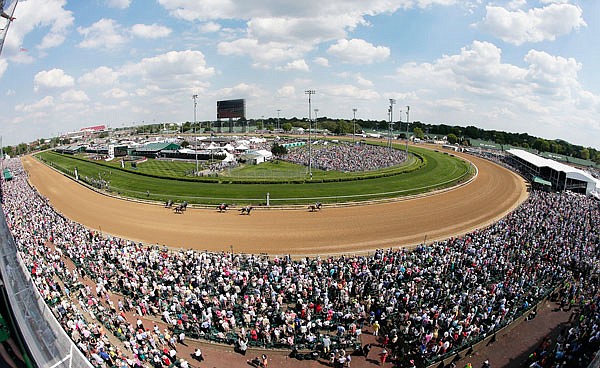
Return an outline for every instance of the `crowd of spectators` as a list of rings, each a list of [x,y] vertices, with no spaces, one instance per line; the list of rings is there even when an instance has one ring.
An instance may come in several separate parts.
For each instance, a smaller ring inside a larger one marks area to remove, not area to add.
[[[99,367],[117,361],[125,367],[150,362],[156,367],[169,367],[177,356],[177,344],[190,337],[233,344],[239,347],[287,347],[291,349],[337,350],[358,348],[362,331],[368,327],[383,339],[387,359],[402,364],[432,362],[488,336],[524,313],[559,285],[574,285],[575,291],[565,294],[588,313],[579,323],[586,326],[564,338],[583,344],[598,344],[597,282],[599,269],[600,209],[594,200],[576,194],[534,192],[518,209],[493,225],[456,238],[420,246],[411,251],[403,248],[377,250],[369,255],[305,258],[294,260],[288,256],[267,256],[201,252],[189,250],[171,251],[163,247],[146,245],[94,232],[57,214],[46,199],[29,186],[18,160],[11,160],[9,164],[15,178],[5,184],[4,213],[20,252],[38,288],[78,347]],[[170,328],[163,330],[124,318],[128,309],[139,315],[162,319]],[[112,347],[105,337],[108,331],[124,342],[127,352]],[[576,355],[587,350],[579,349],[570,356],[589,360],[589,355]],[[94,287],[83,286],[82,279],[93,282]],[[66,260],[72,261],[76,267],[66,267]]]
[[[401,164],[406,161],[407,156],[405,151],[379,146],[360,143],[355,145],[348,142],[333,143],[327,141],[326,144],[314,144],[309,155],[309,146],[302,146],[290,149],[289,152],[281,157],[284,160],[294,163],[307,166],[309,165],[309,158],[312,157],[312,163],[313,167],[326,171],[359,172],[377,170]]]

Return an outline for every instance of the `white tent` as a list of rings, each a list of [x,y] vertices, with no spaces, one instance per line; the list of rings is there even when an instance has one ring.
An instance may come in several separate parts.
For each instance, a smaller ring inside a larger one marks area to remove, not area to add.
[[[225,158],[221,161],[224,162],[235,162],[236,160],[234,155],[230,153],[225,151]]]
[[[250,140],[250,142],[255,143],[262,143],[266,142],[266,138],[252,137]]]

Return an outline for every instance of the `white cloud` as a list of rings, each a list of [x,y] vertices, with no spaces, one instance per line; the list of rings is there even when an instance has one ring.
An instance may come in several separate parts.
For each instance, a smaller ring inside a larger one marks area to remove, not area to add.
[[[248,22],[248,34],[252,37],[265,42],[269,41],[294,43],[300,41],[315,44],[320,42],[342,38],[346,37],[346,30],[355,28],[357,24],[362,23],[362,18],[356,16],[341,14],[333,16],[325,16],[305,18],[254,18]]]
[[[8,65],[8,64],[5,59],[0,59],[0,80],[7,69]]]
[[[103,93],[102,95],[107,98],[118,99],[122,99],[128,97],[129,95],[127,92],[119,88],[113,88]]]
[[[462,48],[459,54],[444,56],[430,63],[407,63],[398,69],[398,82],[406,90],[415,92],[404,100],[412,106],[412,101],[418,101],[419,118],[433,123],[437,117],[444,116],[447,121],[484,123],[487,128],[516,132],[526,131],[530,134],[550,138],[562,137],[572,139],[574,131],[599,131],[590,125],[596,122],[600,106],[600,97],[584,89],[577,77],[582,65],[572,58],[565,58],[534,50],[529,51],[523,61],[528,65],[524,68],[502,62],[502,51],[496,46],[487,42],[474,41],[469,47]],[[571,126],[567,128],[561,121],[568,121]],[[580,136],[578,141],[586,141]]]
[[[131,27],[131,32],[133,35],[141,38],[154,39],[165,37],[171,34],[172,31],[169,27],[162,26],[155,23],[151,25],[141,24],[136,24]]]
[[[295,87],[290,85],[286,85],[278,89],[276,95],[278,97],[291,97],[295,96],[296,92],[295,91]]]
[[[110,7],[122,9],[125,9],[129,7],[131,3],[131,0],[107,0],[107,5]]]
[[[256,85],[252,85],[244,83],[240,83],[232,87],[223,88],[219,90],[214,94],[218,99],[223,98],[229,97],[236,96],[257,97],[261,95],[262,88]]]
[[[582,65],[572,58],[567,59],[559,56],[553,56],[545,52],[541,52],[536,50],[530,50],[524,59],[529,65],[528,71],[526,79],[530,82],[535,91],[548,97],[553,97],[557,99],[568,98],[572,97],[572,92],[579,89],[577,75]]]
[[[23,104],[19,104],[15,106],[15,110],[19,112],[29,113],[47,109],[54,106],[54,98],[51,96],[45,96],[40,100],[29,105]]]
[[[62,69],[54,69],[47,71],[42,71],[37,73],[34,78],[34,90],[36,92],[42,88],[60,88],[69,87],[74,85],[74,79],[69,75],[65,74]]]
[[[321,66],[325,67],[329,67],[329,62],[327,58],[321,57],[317,57],[313,59],[314,63]]]
[[[221,31],[221,25],[215,22],[210,21],[210,22],[203,23],[200,27],[200,31],[203,33],[211,33],[218,32],[220,29]]]
[[[85,92],[81,90],[69,90],[64,92],[60,94],[60,99],[65,102],[84,102],[89,101],[89,98]]]
[[[84,48],[108,48],[106,49],[118,48],[127,42],[127,38],[123,33],[122,27],[114,20],[110,19],[101,19],[88,28],[78,27],[77,31],[84,37],[83,41],[79,43],[79,47]]]
[[[390,50],[388,47],[380,46],[375,46],[365,40],[359,39],[350,39],[352,40],[341,39],[335,44],[329,47],[328,53],[337,57],[346,63],[363,64],[371,64],[377,62],[383,61],[390,56]]]
[[[109,84],[111,85],[117,82],[118,78],[118,73],[112,69],[105,66],[101,66],[90,72],[83,74],[78,80],[79,83],[94,85],[104,85]]]
[[[392,13],[401,8],[426,8],[436,5],[451,5],[456,4],[457,0],[372,0],[368,1],[360,0],[332,0],[328,1],[314,0],[307,0],[300,3],[291,1],[283,2],[274,2],[270,0],[259,0],[250,2],[246,0],[230,0],[224,1],[212,0],[208,1],[178,0],[158,0],[160,4],[172,15],[189,21],[196,20],[227,19],[247,19],[261,17],[295,17],[310,18],[317,14],[333,14],[340,15],[349,14],[376,15],[384,13]]]
[[[240,38],[218,44],[219,54],[249,56],[254,60],[254,67],[267,69],[284,61],[290,62],[305,57],[306,53],[315,49],[319,43],[347,38],[348,33],[360,25],[369,26],[368,17],[393,13],[398,10],[418,7],[425,8],[435,5],[448,5],[455,4],[456,0],[334,0],[326,1],[308,0],[300,3],[291,1],[275,3],[271,0],[245,1],[246,0],[208,1],[158,0],[160,4],[173,16],[189,21],[246,20],[246,30]]]
[[[174,51],[148,58],[143,59],[137,63],[128,64],[121,68],[119,72],[122,78],[141,78],[141,83],[150,83],[166,88],[182,88],[183,86],[192,87],[196,85],[199,87],[205,87],[203,80],[210,78],[216,73],[213,67],[208,67],[203,54],[199,51],[185,50],[187,51]]]
[[[18,20],[11,25],[10,32],[10,37],[7,37],[4,47],[3,53],[6,55],[15,54],[19,55],[19,49],[24,42],[26,36],[35,30],[36,34],[34,39],[28,39],[28,48],[36,47],[41,50],[44,50],[56,47],[63,43],[74,21],[74,18],[71,11],[65,10],[66,0],[29,0],[20,2],[15,11],[15,16]],[[40,39],[39,44],[33,45],[34,40]]]
[[[326,88],[328,94],[332,96],[340,97],[344,97],[350,99],[357,100],[374,100],[381,99],[382,96],[376,91],[369,89],[363,89],[353,85],[333,85]]]
[[[294,45],[276,42],[260,43],[256,39],[243,38],[230,42],[222,42],[218,44],[218,52],[222,55],[237,55],[242,56],[247,55],[257,62],[266,64],[279,62],[287,60],[301,58],[303,54],[311,49],[311,46],[302,44]]]
[[[580,28],[587,26],[582,16],[582,9],[576,5],[554,3],[545,7],[531,9],[526,12],[522,10],[512,11],[507,10],[501,7],[491,6],[486,7],[487,14],[484,19],[480,22],[479,27],[506,42],[518,45],[528,42],[554,41],[558,37],[569,33]]]
[[[512,0],[507,4],[507,8],[513,10],[520,9],[524,8],[527,4],[527,0]]]
[[[277,68],[279,69],[277,70],[286,71],[291,71],[291,70],[308,72],[310,70],[308,64],[303,59],[299,59],[291,62],[288,62],[285,66]]]
[[[375,84],[371,81],[367,79],[366,79],[361,75],[357,75],[356,78],[357,83],[360,85],[367,87],[373,87],[374,85]]]

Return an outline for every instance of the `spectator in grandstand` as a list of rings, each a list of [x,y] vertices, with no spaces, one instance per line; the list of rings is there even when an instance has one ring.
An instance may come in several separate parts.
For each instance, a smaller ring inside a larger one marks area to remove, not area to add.
[[[324,170],[331,170],[347,172],[358,172],[376,170],[401,164],[406,161],[406,155],[405,151],[397,150],[379,146],[363,144],[355,145],[343,142],[338,144],[331,143],[320,145],[314,145],[311,156],[313,165],[316,168]],[[282,159],[291,162],[308,166],[309,164],[309,149],[306,145],[290,150],[287,154],[282,156]]]

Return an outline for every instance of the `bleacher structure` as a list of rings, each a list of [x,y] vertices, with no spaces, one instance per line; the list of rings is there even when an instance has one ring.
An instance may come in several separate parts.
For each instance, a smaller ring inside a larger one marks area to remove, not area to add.
[[[529,176],[532,181],[547,182],[551,184],[553,190],[560,191],[567,190],[588,195],[600,190],[600,180],[596,179],[590,174],[582,170],[550,159],[544,158],[529,152],[518,149],[507,149],[509,163],[518,169],[523,173]]]

